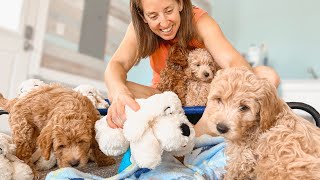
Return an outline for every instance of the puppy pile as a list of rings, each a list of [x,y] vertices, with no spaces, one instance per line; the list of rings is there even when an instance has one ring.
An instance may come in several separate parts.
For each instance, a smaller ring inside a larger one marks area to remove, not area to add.
[[[37,177],[37,170],[48,170],[57,164],[59,168],[71,166],[74,167],[80,167],[85,166],[91,156],[100,165],[111,165],[116,161],[108,156],[118,156],[125,152],[130,145],[134,161],[138,166],[153,169],[161,163],[162,153],[170,153],[176,156],[180,157],[191,151],[194,145],[194,141],[195,133],[192,125],[185,116],[180,99],[174,92],[166,92],[152,96],[146,99],[136,99],[142,108],[137,113],[126,107],[127,118],[123,129],[113,129],[109,127],[104,116],[101,120],[97,108],[107,108],[109,103],[105,102],[100,92],[90,85],[80,85],[73,89],[57,84],[48,84],[36,79],[29,79],[21,84],[18,97],[11,100],[5,99],[0,93],[0,107],[9,112],[9,122],[12,133],[12,142],[16,148],[12,154],[16,155],[18,162],[26,162],[25,167],[29,167],[31,177]],[[11,166],[5,165],[4,167],[13,170]],[[3,147],[3,153],[8,152]]]
[[[208,51],[204,49],[199,48],[191,50],[183,48],[178,45],[175,45],[170,48],[165,68],[161,71],[160,76],[160,81],[157,87],[161,92],[168,91],[172,91],[176,93],[180,99],[183,106],[204,106],[207,101],[207,97],[209,90],[210,84],[217,70],[221,69],[220,68]]]
[[[207,126],[212,133],[225,137],[227,144],[225,153],[228,157],[228,164],[226,168],[227,172],[224,178],[228,180],[237,179],[257,179],[261,180],[274,179],[298,179],[313,180],[320,179],[320,129],[308,121],[294,114],[290,108],[277,94],[277,90],[268,80],[259,78],[246,68],[230,68],[219,71],[213,81],[208,100],[207,107],[201,120],[200,121],[206,122]]]

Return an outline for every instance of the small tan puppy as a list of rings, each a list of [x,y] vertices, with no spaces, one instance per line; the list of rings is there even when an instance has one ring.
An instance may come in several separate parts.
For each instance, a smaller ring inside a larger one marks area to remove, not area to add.
[[[198,48],[189,52],[187,62],[188,60],[188,66],[185,70],[186,78],[186,106],[205,106],[206,104],[209,91],[211,82],[216,72],[221,68],[214,60],[210,53],[206,49]]]

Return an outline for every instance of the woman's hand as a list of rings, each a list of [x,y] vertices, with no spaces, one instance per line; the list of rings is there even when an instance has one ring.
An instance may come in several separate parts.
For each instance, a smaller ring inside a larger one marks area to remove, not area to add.
[[[114,96],[111,96],[112,103],[108,109],[107,120],[108,125],[112,128],[122,128],[124,123],[126,119],[125,108],[125,106],[127,106],[133,110],[136,111],[140,109],[140,107],[138,103],[134,100],[134,97],[132,93],[128,90],[124,90],[115,93]]]

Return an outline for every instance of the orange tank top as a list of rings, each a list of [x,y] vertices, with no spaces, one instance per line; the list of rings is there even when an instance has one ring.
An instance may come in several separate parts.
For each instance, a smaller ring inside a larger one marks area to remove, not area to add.
[[[152,68],[153,72],[152,85],[155,89],[160,81],[160,71],[165,67],[169,49],[171,45],[168,43],[161,43],[159,47],[150,57],[150,64]],[[200,17],[207,12],[200,8],[193,6],[193,21],[196,22],[197,22]],[[195,39],[193,39],[189,44],[196,48],[204,48],[204,44]]]

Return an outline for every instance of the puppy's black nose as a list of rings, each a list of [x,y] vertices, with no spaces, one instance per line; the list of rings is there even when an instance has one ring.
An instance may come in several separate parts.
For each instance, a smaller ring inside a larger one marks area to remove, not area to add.
[[[185,136],[189,136],[190,134],[190,129],[188,125],[184,123],[182,125],[181,123],[180,129],[182,130],[182,134]]]
[[[204,76],[207,77],[210,75],[208,72],[204,72]]]
[[[78,160],[73,160],[68,163],[73,167],[75,167],[79,165],[80,163],[80,161]]]
[[[222,123],[218,123],[216,127],[216,129],[217,129],[219,133],[223,134],[228,132],[229,130],[229,129],[226,125]]]

